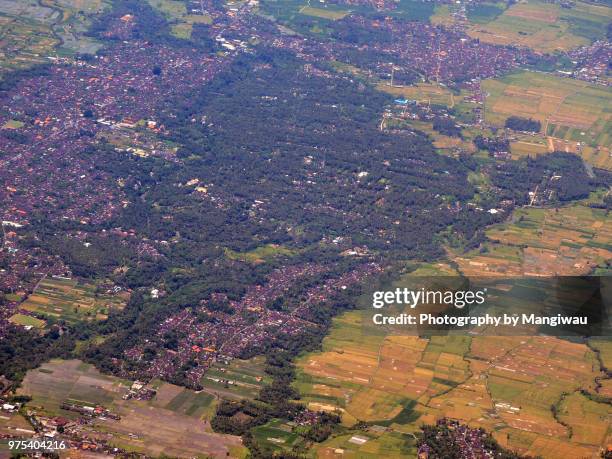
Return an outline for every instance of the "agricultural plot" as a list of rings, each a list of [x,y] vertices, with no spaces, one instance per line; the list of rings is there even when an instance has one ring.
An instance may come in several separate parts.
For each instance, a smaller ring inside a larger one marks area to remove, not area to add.
[[[572,8],[563,8],[557,4],[534,0],[527,2],[517,2],[505,10],[497,5],[491,4],[480,5],[468,11],[468,18],[473,25],[467,30],[469,35],[484,42],[500,45],[514,45],[525,46],[539,52],[567,51],[605,37],[607,21],[611,13],[611,9],[603,5],[596,6],[578,1]]]
[[[510,141],[510,147],[513,159],[517,159],[524,156],[528,156],[533,157],[542,154],[557,151],[576,154],[580,156],[589,164],[597,168],[611,170],[612,168],[612,159],[609,145],[608,134],[602,135],[602,145],[593,147],[582,143],[584,142],[548,136],[517,134],[515,140]],[[548,134],[563,136],[567,133],[567,129],[564,128],[557,132],[557,126],[553,124],[548,124]]]
[[[278,419],[273,419],[273,420],[261,426],[257,427],[252,430],[253,436],[257,439],[260,444],[279,450],[290,451],[293,446],[300,438],[298,434],[292,431],[294,427]]]
[[[221,362],[216,362],[202,378],[201,383],[205,391],[221,397],[227,398],[240,399],[245,398],[254,399],[264,385],[271,382],[270,377],[264,372],[265,364],[265,357],[258,356],[248,360],[233,359],[228,365]]]
[[[503,13],[506,8],[505,2],[491,3],[483,3],[470,4],[466,10],[467,17],[470,22],[476,24],[486,24],[494,20]]]
[[[330,27],[334,21],[342,18],[349,14],[353,9],[344,8],[339,6],[316,1],[292,0],[263,0],[261,3],[261,11],[265,14],[273,17],[285,26],[294,31],[302,33],[309,33],[326,34],[330,32]]]
[[[315,7],[307,6],[303,6],[299,11],[301,14],[325,19],[333,20],[337,20],[341,19],[346,16],[350,12],[343,10],[337,10]]]
[[[328,34],[334,22],[352,13],[367,16],[378,13],[374,7],[366,4],[336,4],[319,0],[261,0],[261,11],[265,14],[275,18],[284,25],[297,32],[304,33]],[[434,4],[417,0],[398,0],[393,9],[385,12],[388,16],[400,19],[416,21],[428,21],[434,12]]]
[[[36,433],[35,432],[29,422],[19,413],[11,413],[3,411],[0,415],[0,438],[14,438],[26,440]],[[0,440],[0,457],[11,457],[11,451],[8,445],[8,440]]]
[[[515,115],[540,121],[542,128],[541,134],[550,138],[546,149],[576,152],[593,164],[603,168],[612,169],[612,162],[610,158],[610,133],[612,129],[612,115],[608,109],[612,104],[612,94],[604,88],[581,81],[533,72],[521,72],[498,79],[483,81],[483,88],[487,95],[485,107],[485,119],[487,123],[501,127],[509,116]],[[544,152],[542,136],[529,142],[527,138],[513,144],[514,149],[522,147],[516,144],[538,143],[534,153]]]
[[[152,406],[173,411],[175,413],[184,415],[203,420],[210,420],[213,415],[217,404],[215,396],[204,392],[194,392],[172,384],[157,380],[151,384],[157,392],[155,397],[149,402]]]
[[[612,258],[611,234],[612,219],[604,210],[590,208],[583,202],[555,209],[524,208],[516,210],[513,216],[513,222],[505,223],[490,228],[486,233],[488,241],[484,245],[485,251],[475,251],[455,258],[461,272],[469,276],[496,275],[510,276],[533,275],[579,275],[589,273]]]
[[[579,443],[590,444],[602,444],[606,441],[609,425],[609,406],[603,403],[598,403],[577,392],[566,397],[559,403],[557,416],[563,422],[572,430],[572,440]]]
[[[605,396],[596,380],[603,377],[596,353],[583,343],[574,343],[553,337],[535,336],[434,336],[428,339],[411,336],[387,335],[384,330],[369,326],[359,311],[351,311],[335,319],[330,334],[324,339],[322,350],[301,357],[297,362],[298,374],[295,386],[310,408],[340,412],[344,426],[350,426],[365,420],[383,429],[377,433],[370,431],[349,434],[331,438],[317,447],[317,457],[334,457],[334,451],[341,449],[346,457],[402,457],[411,444],[408,440],[424,422],[430,424],[443,417],[450,417],[491,432],[502,445],[520,453],[538,455],[544,458],[569,457],[590,457],[609,442],[610,419],[602,414],[608,409],[606,405],[580,396],[580,390]],[[602,228],[596,220],[585,220],[593,209],[580,206],[573,217],[558,215],[559,220],[569,220],[577,226],[583,221],[582,228]],[[453,268],[443,264],[430,264],[413,271],[412,276],[453,275]],[[601,350],[602,359],[608,357],[608,341],[593,341],[592,347]],[[505,257],[520,260],[521,253],[506,245]],[[564,412],[580,414],[570,424],[563,419]],[[598,426],[590,431],[585,427],[595,422]],[[526,209],[540,212],[539,217],[543,218],[544,209]],[[401,278],[391,289],[405,282]],[[558,411],[558,418],[552,410],[553,405]],[[609,380],[600,379],[605,385]]]
[[[15,314],[9,318],[9,321],[17,325],[20,325],[25,327],[36,328],[43,328],[45,325],[45,321],[36,318],[28,315],[17,313],[19,314]]]
[[[250,251],[242,253],[234,251],[229,249],[225,249],[225,255],[229,258],[235,260],[239,260],[250,263],[257,264],[267,261],[280,256],[292,256],[295,252],[285,247],[275,244],[269,244],[267,245],[258,247]]]
[[[214,457],[242,457],[244,449],[238,437],[211,433],[208,423],[193,415],[210,399],[187,389],[170,385],[160,387],[160,399],[155,398],[151,401],[123,400],[122,396],[127,393],[131,382],[103,375],[90,365],[74,360],[55,360],[44,364],[41,368],[28,372],[18,393],[33,396],[30,405],[43,413],[71,418],[79,415],[60,409],[61,402],[68,399],[87,405],[102,405],[120,416],[121,420],[114,420],[97,418],[90,424],[83,426],[86,435],[96,438],[105,438],[112,444],[127,450],[158,456],[163,455],[175,457],[197,457],[203,450]],[[162,407],[168,394],[174,394],[170,401],[170,408]],[[193,412],[190,416],[184,410]],[[199,407],[193,411],[194,404]]]
[[[25,68],[37,64],[47,62],[47,57],[58,55],[64,55],[76,52],[85,53],[94,53],[101,45],[93,39],[83,36],[91,21],[91,16],[109,6],[108,2],[101,0],[97,0],[86,2],[82,0],[55,0],[47,2],[38,2],[34,0],[26,0],[18,2],[7,0],[0,0],[0,7],[0,70],[17,69]]]
[[[378,90],[391,94],[397,97],[402,97],[410,100],[414,100],[420,103],[429,104],[434,104],[447,106],[451,108],[455,106],[455,96],[447,87],[434,83],[419,83],[409,86],[392,86],[388,84],[381,83],[376,86]]]
[[[189,13],[185,2],[177,0],[148,0],[148,3],[154,8],[161,12],[172,25],[171,28],[172,34],[178,38],[189,39],[191,36],[194,24],[204,24],[208,25],[212,24],[212,17],[206,14],[197,14]]]
[[[99,293],[95,284],[81,283],[74,279],[52,277],[42,280],[31,295],[21,304],[21,309],[45,316],[65,320],[72,323],[82,320],[102,320],[106,318],[110,311],[123,309],[130,295],[125,292],[114,294]]]
[[[415,438],[412,435],[399,432],[386,432],[380,433],[371,429],[367,432],[359,431],[359,433],[352,433],[335,437],[321,444],[316,446],[315,455],[319,458],[336,458],[340,457],[354,459],[376,459],[381,457],[397,459],[409,457],[416,457],[417,451]]]
[[[467,378],[467,364],[460,353],[467,352],[467,339],[460,337],[438,337],[430,341],[413,336],[401,336],[385,335],[383,330],[373,327],[371,331],[362,322],[361,312],[350,312],[335,321],[330,336],[323,341],[323,352],[308,355],[298,361],[299,370],[296,386],[302,395],[302,399],[313,409],[341,412],[344,425],[351,425],[358,421],[366,421],[381,425],[404,424],[419,417],[419,406],[414,402],[425,403],[431,397],[449,390]]]
[[[593,352],[583,344],[573,343],[560,339],[537,336],[532,338],[521,337],[474,337],[469,356],[475,380],[485,383],[491,406],[490,410],[484,412],[477,422],[487,429],[494,431],[494,436],[502,445],[522,453],[537,454],[543,457],[591,457],[605,441],[605,433],[609,428],[609,419],[599,418],[593,430],[605,432],[597,438],[576,437],[571,430],[555,416],[551,406],[563,405],[564,395],[582,389],[591,392],[595,391],[595,378],[601,375]],[[539,446],[550,442],[553,447],[548,450]],[[599,404],[595,411],[606,409],[605,405]],[[579,411],[571,411],[576,414],[578,423],[581,416]],[[452,396],[453,390],[447,395]]]
[[[317,447],[317,456],[330,458],[339,448],[348,457],[402,457],[410,447],[409,439],[422,423],[434,423],[438,418],[451,417],[491,432],[502,445],[522,453],[537,454],[545,458],[568,457],[590,457],[609,441],[606,436],[610,426],[606,405],[589,400],[577,393],[576,397],[565,397],[582,389],[592,393],[596,390],[596,378],[601,376],[595,353],[585,345],[551,337],[483,336],[439,336],[426,339],[415,337],[370,334],[362,323],[359,312],[349,312],[335,319],[331,333],[324,341],[322,351],[309,354],[298,360],[297,388],[310,408],[340,412],[345,425],[349,426],[363,420],[380,427],[379,433],[361,431],[331,438]],[[565,412],[574,414],[577,408],[580,414],[572,421],[576,431],[569,429],[563,418]],[[558,406],[561,423],[554,415],[551,406]],[[585,426],[596,422],[598,427],[589,431]]]

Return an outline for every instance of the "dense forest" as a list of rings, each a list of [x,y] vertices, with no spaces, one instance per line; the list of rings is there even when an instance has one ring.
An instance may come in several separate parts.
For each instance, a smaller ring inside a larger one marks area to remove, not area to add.
[[[539,121],[529,118],[525,118],[517,116],[511,116],[505,120],[505,127],[517,131],[536,132],[540,132],[541,127],[541,123]]]

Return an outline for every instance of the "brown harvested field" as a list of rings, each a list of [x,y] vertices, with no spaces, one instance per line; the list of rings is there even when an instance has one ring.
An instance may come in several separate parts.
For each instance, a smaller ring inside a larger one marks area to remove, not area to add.
[[[518,3],[509,8],[504,14],[508,16],[534,20],[551,24],[556,22],[559,18],[558,10],[556,8],[544,7],[534,4],[522,3]]]
[[[546,458],[596,458],[600,447],[589,446],[585,446],[555,438],[548,438],[540,435],[531,445],[526,453],[535,457],[540,456]]]

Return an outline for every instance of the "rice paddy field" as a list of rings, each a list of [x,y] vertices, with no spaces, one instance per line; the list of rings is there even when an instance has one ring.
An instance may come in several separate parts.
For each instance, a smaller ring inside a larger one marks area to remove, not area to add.
[[[212,17],[206,14],[193,14],[193,12],[188,12],[186,3],[178,0],[147,0],[150,5],[164,15],[171,23],[171,28],[172,34],[178,38],[189,39],[191,36],[194,24],[204,24],[208,25],[212,24]]]
[[[469,35],[484,42],[500,45],[512,45],[525,46],[539,52],[567,51],[605,37],[607,22],[612,13],[612,9],[605,5],[577,1],[571,8],[563,8],[558,4],[535,0],[516,2],[505,10],[503,6],[493,3],[480,5],[468,11],[468,18],[472,24],[468,30]]]
[[[545,458],[574,457],[595,457],[612,439],[612,425],[606,398],[612,394],[612,385],[601,370],[612,362],[612,343],[602,339],[591,339],[589,344],[534,334],[527,336],[489,336],[482,334],[422,337],[391,334],[368,323],[361,311],[352,311],[335,318],[330,334],[324,339],[321,351],[307,354],[298,359],[296,387],[309,408],[339,412],[346,427],[364,420],[387,431],[381,435],[368,431],[352,442],[354,433],[328,439],[317,448],[316,457],[334,457],[335,451],[342,450],[347,457],[401,456],[410,445],[409,437],[423,424],[430,424],[443,417],[450,417],[491,432],[501,445],[521,453]],[[427,265],[413,272],[412,276],[452,275],[458,272],[472,276],[505,276],[585,274],[612,257],[609,232],[610,218],[602,210],[589,208],[587,203],[600,201],[600,194],[595,194],[588,200],[557,209],[524,208],[517,211],[510,222],[493,227],[487,233],[487,250],[462,257],[450,253],[454,268],[446,264]],[[520,296],[505,296],[521,303]],[[404,285],[401,278],[392,288]]]
[[[91,21],[91,15],[109,7],[109,2],[102,0],[52,0],[41,2],[34,0],[24,0],[17,2],[9,0],[0,0],[0,70],[20,69],[47,62],[49,56],[66,55],[77,52],[82,53],[93,53],[102,46],[94,40],[83,35]]]
[[[253,435],[258,441],[262,445],[278,450],[291,451],[291,448],[297,443],[300,438],[298,434],[292,431],[294,426],[279,419],[274,419],[269,422],[252,430]]]
[[[244,450],[239,437],[212,433],[207,420],[214,409],[214,397],[205,393],[197,393],[181,387],[156,381],[152,384],[158,392],[151,401],[123,400],[122,396],[128,392],[131,382],[101,374],[92,366],[77,360],[54,360],[44,364],[39,368],[28,372],[18,393],[32,396],[29,406],[49,415],[71,418],[79,415],[72,412],[61,410],[59,406],[63,400],[72,400],[85,405],[102,405],[121,416],[120,421],[97,419],[91,424],[83,427],[93,438],[105,438],[111,443],[127,450],[156,456],[195,457],[205,451],[213,457],[244,457]]]
[[[260,11],[267,16],[275,18],[279,22],[294,32],[327,35],[331,32],[333,22],[339,20],[352,13],[367,15],[377,14],[377,10],[372,6],[365,4],[338,4],[327,2],[323,0],[261,0],[260,5]],[[394,9],[386,12],[387,15],[395,18],[414,21],[428,21],[434,12],[434,4],[430,2],[424,2],[417,0],[398,0]]]
[[[386,433],[379,435],[359,432],[358,441],[350,441],[355,433],[328,439],[317,448],[317,457],[332,457],[335,449],[343,449],[349,457],[376,457],[384,452],[385,456],[400,457],[410,445],[409,439],[423,423],[433,423],[441,417],[450,417],[490,431],[502,445],[525,454],[539,455],[545,458],[572,457],[593,457],[602,445],[610,441],[610,421],[607,404],[588,400],[578,392],[581,388],[593,393],[596,388],[595,378],[601,374],[594,352],[585,345],[544,336],[439,336],[426,339],[413,336],[383,335],[368,331],[359,312],[349,312],[335,319],[331,334],[324,341],[322,351],[308,354],[297,361],[299,370],[296,385],[309,408],[340,412],[345,425],[349,426],[365,420]],[[551,406],[557,406],[559,418],[555,418]],[[593,430],[585,428],[594,423]]]
[[[101,320],[106,319],[110,311],[123,309],[130,295],[126,292],[114,294],[99,293],[95,284],[79,282],[75,279],[52,277],[43,279],[37,286],[33,293],[21,304],[20,309],[36,314],[64,320],[70,323],[74,323],[81,320]]]
[[[554,76],[548,74],[527,71],[508,75],[499,79],[487,80],[483,82],[483,88],[487,93],[485,113],[486,121],[502,127],[507,117],[514,115],[539,120],[542,125],[542,132],[557,138],[580,141],[589,144],[602,145],[609,144],[609,130],[611,117],[607,109],[612,103],[612,95],[606,89],[582,81]]]
[[[508,117],[515,115],[540,121],[542,127],[541,136],[520,139],[512,144],[512,152],[519,155],[536,154],[555,150],[579,153],[586,161],[596,166],[612,170],[612,160],[610,155],[612,124],[612,115],[608,109],[612,104],[612,94],[605,88],[577,80],[559,77],[548,74],[525,71],[509,75],[499,79],[484,80],[482,86],[487,95],[485,107],[485,121],[491,125],[502,127]]]
[[[263,386],[271,382],[270,378],[265,372],[265,358],[262,356],[258,356],[248,360],[234,359],[227,365],[220,361],[216,362],[204,376],[201,381],[202,385],[207,392],[224,398],[235,399],[241,399],[245,398],[252,399],[256,398]]]
[[[588,200],[563,207],[555,208],[525,208],[516,210],[510,222],[491,227],[486,233],[487,241],[484,245],[486,251],[473,251],[465,255],[458,255],[454,259],[463,274],[471,276],[527,276],[580,275],[589,273],[612,258],[611,233],[612,217],[603,210],[588,207]]]

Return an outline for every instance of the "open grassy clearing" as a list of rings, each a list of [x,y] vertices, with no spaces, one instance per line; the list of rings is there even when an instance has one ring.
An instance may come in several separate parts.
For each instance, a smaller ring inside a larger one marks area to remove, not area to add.
[[[502,14],[506,8],[506,4],[503,2],[492,2],[488,3],[478,3],[470,5],[469,6],[466,11],[467,18],[471,23],[478,24],[485,24],[494,20]]]
[[[325,19],[334,20],[338,20],[343,18],[350,13],[344,10],[332,10],[318,7],[304,6],[299,11],[302,15],[317,17]]]
[[[500,4],[482,4],[468,9],[468,18],[473,25],[467,30],[469,35],[484,42],[501,45],[514,45],[525,46],[539,52],[567,51],[605,37],[607,23],[612,11],[608,6],[578,2],[571,8],[563,8],[557,4],[534,0],[516,3],[504,10]]]
[[[91,436],[108,439],[110,443],[129,450],[156,456],[163,455],[177,457],[196,457],[204,451],[215,457],[241,456],[244,450],[238,437],[210,433],[209,423],[199,418],[200,410],[211,403],[211,397],[205,394],[199,394],[184,388],[163,383],[158,388],[160,394],[150,401],[123,400],[122,396],[128,391],[131,382],[103,375],[90,365],[74,360],[54,360],[44,364],[41,368],[29,371],[18,393],[32,396],[32,400],[28,405],[48,414],[72,418],[77,414],[59,409],[62,400],[70,399],[89,405],[100,404],[121,416],[120,421],[96,419],[91,425],[84,427]]]
[[[242,253],[234,251],[230,249],[225,249],[225,255],[232,260],[239,260],[251,263],[261,263],[279,256],[291,256],[295,254],[294,251],[283,246],[275,244],[266,244],[268,245],[258,247],[250,251]]]
[[[21,325],[26,327],[39,328],[44,328],[45,324],[45,321],[38,319],[34,317],[17,313],[19,314],[15,314],[9,318],[9,321],[17,325]]]
[[[376,15],[380,12],[371,5],[345,4],[340,5],[318,0],[262,0],[260,4],[261,12],[268,16],[272,17],[294,32],[303,33],[311,33],[329,35],[334,22],[352,13],[367,16]],[[428,21],[434,12],[434,4],[430,2],[424,2],[417,0],[399,0],[393,10],[385,11],[386,15],[400,19],[416,21]]]
[[[417,451],[415,444],[416,442],[412,435],[399,432],[381,432],[370,430],[369,431],[349,434],[335,437],[321,444],[316,446],[315,455],[319,458],[336,458],[340,457],[354,459],[376,459],[381,457],[397,459],[412,457],[416,457]],[[337,453],[340,449],[342,451],[341,456]]]
[[[96,284],[84,283],[72,279],[52,277],[43,280],[39,283],[35,290],[21,305],[21,309],[45,316],[65,320],[72,323],[82,320],[104,320],[110,311],[123,309],[129,298],[129,294],[125,292],[114,294],[98,293]]]
[[[17,120],[8,120],[2,127],[2,129],[19,129],[23,127],[24,125],[25,124],[21,121]]]
[[[434,83],[419,83],[409,86],[392,86],[388,84],[381,83],[377,85],[377,89],[397,97],[402,97],[411,100],[415,100],[420,103],[444,105],[452,108],[455,104],[455,95],[446,87],[442,85]]]
[[[260,444],[279,450],[290,451],[292,447],[300,438],[298,434],[292,431],[293,426],[286,423],[282,420],[278,419],[274,419],[269,422],[252,430],[253,436],[257,439]]]

